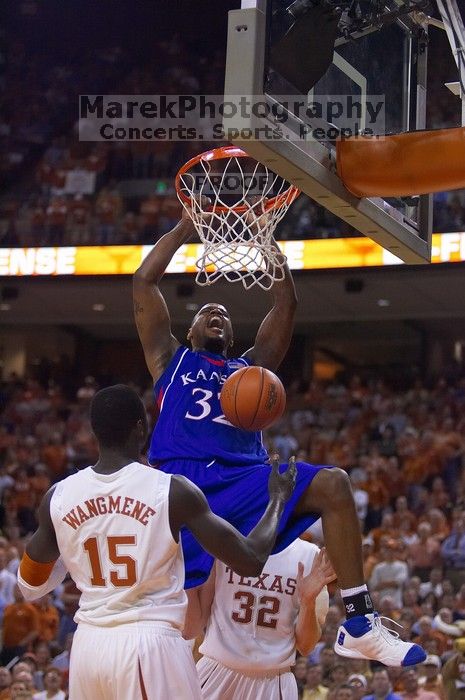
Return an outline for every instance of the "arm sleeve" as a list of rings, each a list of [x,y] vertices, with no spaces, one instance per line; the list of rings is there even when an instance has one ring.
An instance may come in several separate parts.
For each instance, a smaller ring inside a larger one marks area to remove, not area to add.
[[[39,585],[34,585],[26,581],[21,574],[21,567],[19,568],[17,576],[18,584],[22,594],[27,602],[33,601],[53,591],[58,585],[62,583],[67,573],[67,570],[60,556],[55,562],[47,580]]]

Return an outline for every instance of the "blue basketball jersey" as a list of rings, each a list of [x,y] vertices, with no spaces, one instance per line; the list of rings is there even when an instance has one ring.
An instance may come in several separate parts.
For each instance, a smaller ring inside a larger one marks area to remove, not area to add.
[[[227,359],[223,356],[204,351],[194,352],[182,345],[176,352],[169,365],[154,387],[155,395],[160,411],[159,417],[152,435],[149,451],[149,462],[153,464],[174,460],[201,460],[207,463],[217,461],[223,464],[237,465],[260,464],[266,460],[267,454],[262,444],[261,433],[242,430],[231,425],[222,413],[219,397],[223,383],[235,371],[250,364],[245,358]]]

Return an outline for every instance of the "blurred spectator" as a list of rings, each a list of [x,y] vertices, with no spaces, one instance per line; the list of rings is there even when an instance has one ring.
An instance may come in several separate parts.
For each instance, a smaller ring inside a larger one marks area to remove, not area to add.
[[[61,689],[62,679],[62,675],[59,669],[50,666],[45,672],[43,677],[45,689],[41,692],[33,694],[33,700],[65,700],[66,696],[64,692]]]
[[[420,677],[419,680],[419,685],[425,690],[431,691],[437,694],[441,700],[447,700],[441,674],[442,665],[441,660],[438,655],[428,655],[426,659],[419,668]]]
[[[20,680],[16,680],[12,682],[9,691],[9,695],[5,696],[5,700],[32,700],[32,692],[28,689],[27,685],[24,681]]]
[[[22,670],[15,673],[16,667],[13,670],[13,682],[18,681],[24,683],[28,692],[32,695],[37,690],[34,685],[32,673],[28,670]]]
[[[354,700],[360,700],[365,694],[367,689],[368,683],[366,676],[360,673],[357,673],[349,675],[347,682],[352,689],[353,696]]]
[[[434,619],[434,628],[441,632],[447,636],[453,638],[462,636],[462,633],[460,627],[454,623],[454,619],[453,614],[451,609],[443,607],[438,612]]]
[[[302,700],[326,700],[329,691],[328,688],[322,685],[322,667],[318,664],[311,664],[309,663],[307,667],[304,691],[302,696]]]
[[[143,241],[147,243],[154,243],[160,232],[159,227],[159,217],[161,209],[161,205],[160,196],[152,195],[141,201],[140,210],[142,225],[142,231]]]
[[[124,216],[122,221],[120,235],[118,242],[130,245],[141,243],[141,230],[140,221],[137,215],[131,212],[127,212]]]
[[[69,243],[73,245],[88,245],[91,241],[91,220],[92,204],[81,194],[76,194],[73,199],[69,204],[68,237]]]
[[[122,210],[122,198],[116,190],[111,191],[107,188],[103,188],[98,197],[96,203],[96,242],[101,245],[115,244],[116,230],[116,225]]]
[[[63,439],[61,433],[54,433],[49,439],[46,444],[42,449],[41,454],[41,458],[48,469],[48,473],[52,475],[53,480],[56,480],[64,474],[68,457],[66,445],[63,444]],[[37,477],[34,483],[37,492],[43,484]]]
[[[420,596],[423,600],[429,593],[433,593],[435,597],[439,599],[443,593],[443,573],[441,568],[437,567],[430,570],[428,580],[424,582],[420,585]]]
[[[283,461],[287,461],[291,455],[295,454],[298,448],[298,444],[288,424],[284,423],[281,427],[278,434],[272,440],[274,449],[280,456]]]
[[[335,692],[331,694],[334,700],[354,700],[354,693],[352,688],[348,683],[343,683],[336,687]]]
[[[65,593],[62,598],[63,607],[59,625],[58,636],[58,642],[65,648],[68,639],[71,638],[77,627],[74,617],[78,607],[77,601],[72,600]],[[70,584],[75,587],[74,582],[70,580]],[[77,598],[79,598],[78,594]]]
[[[37,600],[33,603],[37,610],[39,615],[39,639],[46,642],[50,642],[56,638],[58,632],[59,618],[57,608],[52,604],[50,595],[47,595]]]
[[[371,536],[363,537],[362,544],[362,551],[364,562],[364,570],[365,580],[370,580],[375,565],[379,563],[379,556],[374,553],[374,541]]]
[[[402,605],[402,590],[403,584],[408,580],[408,568],[406,563],[398,559],[398,548],[395,540],[388,540],[382,552],[382,558],[380,562],[374,566],[370,581],[370,589],[374,592],[378,592],[382,595],[391,597],[396,607],[401,609]]]
[[[305,684],[307,664],[307,659],[301,656],[297,656],[295,665],[292,670],[296,679],[297,686],[299,699],[302,697],[303,689]]]
[[[0,667],[0,700],[2,700],[8,694],[8,690],[11,684],[11,674],[8,668],[4,667]]]
[[[414,514],[408,509],[408,501],[405,495],[396,497],[395,508],[393,515],[393,523],[396,528],[401,528],[402,525],[406,524],[408,528],[407,532],[411,532],[415,529],[417,520]]]
[[[88,405],[96,392],[97,388],[95,380],[93,376],[87,376],[84,381],[84,385],[78,389],[77,396],[78,401],[82,404],[86,406]]]
[[[465,657],[463,649],[465,648],[462,644],[459,651],[450,658],[443,667],[443,681],[446,694],[447,700],[462,700],[465,695]]]
[[[19,590],[19,588],[16,584],[14,591],[14,598],[15,602],[5,608],[4,613],[2,626],[3,632],[3,646],[1,654],[1,660],[3,664],[7,664],[16,656],[21,656],[32,642],[39,636],[39,616],[35,606],[30,603],[25,602]]]
[[[328,672],[325,680],[329,685],[330,690],[333,690],[339,687],[343,684],[346,684],[348,677],[348,669],[346,665],[342,660],[338,659],[336,663],[332,664],[332,665]]]
[[[37,666],[36,676],[38,679],[37,685],[40,690],[44,688],[43,678],[46,670],[51,664],[51,652],[49,643],[38,638],[33,647]]]
[[[68,214],[68,206],[66,200],[61,197],[56,197],[51,200],[49,205],[46,210],[46,219],[48,244],[53,245],[59,245],[64,236],[66,223]]]
[[[439,696],[434,692],[425,690],[419,686],[419,679],[417,667],[412,667],[402,673],[402,679],[405,690],[400,693],[401,698],[405,700],[440,700]]]
[[[433,508],[428,510],[424,518],[431,525],[432,531],[432,537],[436,538],[440,543],[446,538],[450,531],[450,528],[447,521],[445,514],[437,508]]]
[[[363,482],[363,476],[358,474],[351,473],[351,480],[353,487],[353,494],[358,516],[362,529],[367,516],[369,501],[369,494],[362,488]]]
[[[53,658],[52,663],[53,667],[59,669],[62,673],[69,672],[70,658],[70,654],[72,646],[73,638],[73,634],[68,634],[65,643],[63,651],[59,654]],[[295,674],[297,679],[298,674],[297,663],[296,664],[296,672]],[[304,658],[305,663],[301,664],[306,668],[306,662]],[[305,679],[305,673],[302,678]]]
[[[14,604],[14,591],[16,584],[16,577],[8,569],[8,555],[5,547],[0,546],[0,604],[2,612],[6,605]]]
[[[378,666],[373,672],[371,684],[373,692],[371,695],[365,695],[362,700],[400,700],[400,696],[393,692],[390,678],[387,669]]]
[[[420,577],[423,582],[428,579],[431,569],[441,564],[440,546],[436,539],[431,536],[432,529],[428,522],[424,522],[419,524],[417,529],[418,541],[408,547],[408,554],[412,569],[412,574]]]
[[[433,629],[433,620],[427,615],[422,615],[418,621],[419,635],[414,638],[415,642],[425,647],[426,651],[428,651],[433,648],[437,650],[431,653],[442,656],[449,646],[449,640],[441,631]],[[434,642],[435,647],[431,647]]]
[[[455,521],[453,530],[449,536],[444,541],[441,548],[441,552],[446,566],[446,576],[452,583],[456,591],[465,581],[465,517],[458,517]]]

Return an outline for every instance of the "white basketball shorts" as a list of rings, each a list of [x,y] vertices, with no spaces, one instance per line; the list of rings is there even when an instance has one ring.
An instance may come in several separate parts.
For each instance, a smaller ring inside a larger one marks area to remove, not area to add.
[[[253,700],[298,700],[297,684],[293,673],[286,670],[282,671],[249,673],[245,674],[227,667],[215,660],[204,656],[197,663],[197,669],[200,681],[203,700]]]
[[[79,624],[73,640],[70,663],[69,700],[201,700],[200,686],[190,647],[178,631],[170,627],[147,622],[140,622],[109,627],[95,627],[91,625]]]

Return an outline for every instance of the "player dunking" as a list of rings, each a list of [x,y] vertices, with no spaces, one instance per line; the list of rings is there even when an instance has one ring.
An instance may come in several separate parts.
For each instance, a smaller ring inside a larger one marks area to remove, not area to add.
[[[190,648],[181,635],[187,604],[184,588],[184,566],[178,531],[185,524],[212,554],[246,575],[259,575],[273,545],[279,520],[295,482],[295,465],[279,475],[278,466],[274,464],[269,482],[270,499],[265,514],[247,539],[227,523],[212,513],[202,493],[183,477],[172,476],[138,463],[140,451],[147,437],[147,422],[144,406],[135,392],[122,384],[98,392],[91,403],[91,424],[99,444],[99,462],[56,484],[44,497],[39,512],[39,528],[28,544],[20,566],[18,582],[26,599],[33,600],[54,589],[63,579],[67,569],[82,593],[76,619],[78,626],[72,649],[70,671],[70,700],[129,700],[133,698],[200,700],[200,687]]]
[[[253,347],[239,358],[227,359],[227,353],[233,344],[233,331],[228,309],[217,303],[205,304],[194,317],[188,335],[192,350],[181,345],[171,332],[170,316],[159,286],[166,268],[179,247],[194,234],[194,226],[185,210],[181,221],[158,241],[135,274],[133,281],[135,319],[160,411],[149,451],[149,460],[167,473],[183,474],[199,486],[206,496],[212,510],[220,514],[245,534],[252,528],[265,507],[263,491],[270,470],[260,434],[243,431],[228,424],[221,412],[219,393],[226,378],[239,367],[254,364],[276,371],[288,348],[293,330],[296,296],[293,280],[287,265],[283,281],[275,282],[271,290],[273,306],[259,328]],[[390,665],[406,665],[420,663],[427,656],[419,646],[402,641],[389,632],[375,612],[363,576],[360,529],[348,476],[343,470],[298,463],[296,488],[282,515],[275,551],[282,550],[321,516],[327,552],[336,572],[348,620],[340,627],[335,648],[339,654],[352,658],[369,658]],[[186,567],[186,588],[200,586],[208,577],[213,560],[187,532],[183,544]],[[194,605],[195,596],[191,594],[190,602]]]

